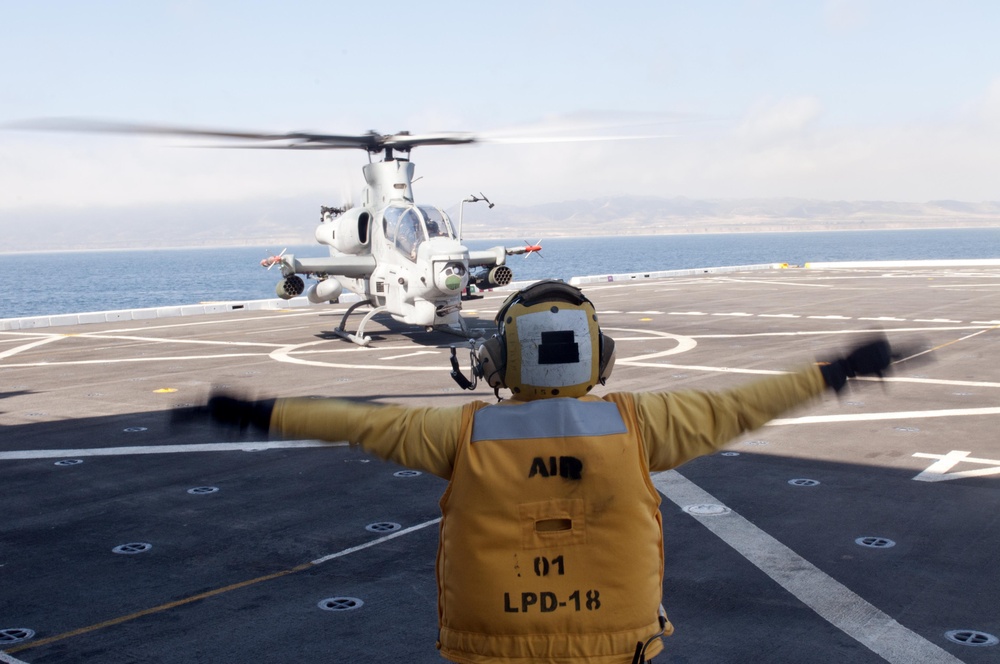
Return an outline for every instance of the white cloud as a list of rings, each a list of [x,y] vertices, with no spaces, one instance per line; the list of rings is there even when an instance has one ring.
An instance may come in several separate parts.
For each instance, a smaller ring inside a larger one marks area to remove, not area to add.
[[[869,20],[869,3],[864,0],[827,0],[823,8],[824,21],[827,28],[834,32],[850,32],[866,26]]]
[[[736,136],[746,140],[752,145],[763,141],[772,142],[798,137],[814,127],[822,114],[823,108],[821,101],[815,97],[799,97],[783,99],[773,103],[760,103],[754,106],[736,130]]]
[[[996,78],[989,85],[983,95],[966,105],[961,111],[967,122],[978,123],[984,131],[995,131],[1000,128],[1000,78]]]
[[[997,78],[974,99],[955,103],[948,114],[898,124],[832,124],[820,96],[803,96],[760,100],[734,122],[683,121],[656,128],[676,137],[651,140],[568,144],[494,145],[419,148],[412,154],[420,179],[414,187],[419,201],[457,210],[460,199],[481,191],[499,204],[520,205],[629,194],[701,198],[794,197],[840,200],[926,201],[936,199],[999,200],[1000,192],[995,181],[1000,165],[1000,82]],[[363,151],[290,151],[181,149],[160,138],[100,137],[0,131],[0,210],[65,204],[80,207],[247,200],[262,197],[310,196],[319,204],[337,204],[364,185],[360,169],[368,157]],[[443,130],[459,120],[444,112],[428,112],[420,118]],[[573,117],[575,123],[607,124],[611,115],[600,113]]]
[[[0,209],[61,205],[76,207],[97,205],[115,207],[144,203],[148,204],[229,200],[260,196],[284,196],[332,189],[339,196],[338,173],[344,164],[342,152],[295,152],[275,150],[206,149],[173,147],[170,141],[155,138],[52,136],[39,133],[0,133],[0,181],[4,181],[4,190],[0,197]],[[350,171],[357,172],[364,161],[363,152],[350,153],[357,163]]]

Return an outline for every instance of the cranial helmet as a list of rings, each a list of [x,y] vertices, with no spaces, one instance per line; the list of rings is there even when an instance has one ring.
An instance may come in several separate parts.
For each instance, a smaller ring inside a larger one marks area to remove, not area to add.
[[[594,306],[578,288],[557,280],[543,280],[512,294],[503,304],[495,318],[499,333],[478,347],[478,372],[494,389],[509,388],[520,401],[557,397],[576,397],[586,395],[599,381],[602,385],[610,375],[615,359],[613,339],[601,333]]]

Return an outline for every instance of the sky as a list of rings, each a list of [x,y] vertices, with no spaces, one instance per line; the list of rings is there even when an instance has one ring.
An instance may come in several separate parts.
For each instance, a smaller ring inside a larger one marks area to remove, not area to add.
[[[647,136],[613,141],[425,147],[414,151],[417,199],[453,211],[468,194],[483,192],[497,204],[524,205],[623,195],[719,199],[786,197],[827,200],[1000,200],[1000,4],[991,0],[807,0],[605,1],[406,2],[127,0],[0,0],[0,126],[34,118],[64,117],[268,132],[306,130],[331,133],[463,131],[485,136]],[[358,199],[367,155],[361,150],[329,151],[215,150],[160,136],[129,136],[0,130],[0,230],[6,233],[23,213],[86,217],[111,209],[144,210],[159,206],[313,198],[318,206]]]

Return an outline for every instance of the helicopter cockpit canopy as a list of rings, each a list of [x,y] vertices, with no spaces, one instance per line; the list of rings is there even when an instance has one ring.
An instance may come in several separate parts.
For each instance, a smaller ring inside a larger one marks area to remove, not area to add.
[[[383,230],[387,241],[394,244],[401,253],[415,261],[419,245],[426,240],[439,237],[450,238],[456,237],[449,218],[442,210],[431,206],[391,205],[383,210]]]

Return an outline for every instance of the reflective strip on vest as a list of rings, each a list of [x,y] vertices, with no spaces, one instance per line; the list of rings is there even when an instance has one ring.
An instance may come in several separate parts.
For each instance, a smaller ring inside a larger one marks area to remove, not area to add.
[[[475,413],[471,441],[494,440],[507,440],[614,435],[627,433],[627,429],[617,406],[613,403],[601,401],[583,401],[571,398],[541,400],[515,405],[496,405],[483,408]]]

